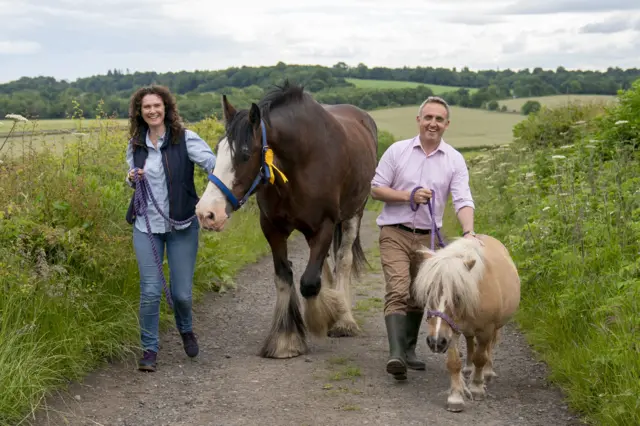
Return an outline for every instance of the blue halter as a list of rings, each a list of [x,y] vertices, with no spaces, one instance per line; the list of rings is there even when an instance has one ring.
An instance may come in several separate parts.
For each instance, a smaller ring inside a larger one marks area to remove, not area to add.
[[[266,153],[268,149],[265,122],[261,119],[262,142],[261,157],[261,166],[259,171],[251,186],[242,199],[238,200],[233,194],[231,190],[216,176],[212,172],[208,174],[208,179],[221,190],[233,207],[233,211],[235,211],[242,207],[246,202],[260,183],[268,183],[271,177],[271,171],[269,166],[266,162]]]

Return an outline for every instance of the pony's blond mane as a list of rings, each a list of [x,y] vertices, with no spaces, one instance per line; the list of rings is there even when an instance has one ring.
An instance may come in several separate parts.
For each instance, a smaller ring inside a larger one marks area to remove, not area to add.
[[[478,284],[483,277],[485,271],[484,248],[480,241],[474,239],[458,238],[442,249],[432,253],[428,248],[420,249],[419,253],[431,252],[431,257],[422,261],[415,279],[413,292],[415,300],[427,310],[438,310],[440,305],[444,302],[444,306],[454,310],[458,317],[475,316],[479,307],[479,293]],[[467,265],[471,265],[470,269]]]

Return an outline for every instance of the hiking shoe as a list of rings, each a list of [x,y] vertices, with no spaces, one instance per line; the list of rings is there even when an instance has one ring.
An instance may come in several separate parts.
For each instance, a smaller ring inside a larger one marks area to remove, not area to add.
[[[187,355],[192,358],[197,356],[199,352],[199,348],[196,336],[193,332],[187,332],[181,333],[181,337],[182,337],[184,350]]]
[[[147,350],[143,352],[143,357],[139,360],[138,367],[139,371],[156,372],[156,361],[157,353],[151,350]]]

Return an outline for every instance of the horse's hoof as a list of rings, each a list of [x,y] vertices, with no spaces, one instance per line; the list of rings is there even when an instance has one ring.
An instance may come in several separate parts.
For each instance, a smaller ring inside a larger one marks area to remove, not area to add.
[[[464,406],[465,406],[463,399],[459,394],[453,394],[448,397],[446,409],[449,411],[454,412],[460,412],[464,410]]]
[[[288,335],[281,334],[265,342],[259,353],[259,357],[266,358],[283,359],[294,358],[306,354],[308,351],[308,347],[305,341],[300,336],[294,335]]]
[[[498,375],[492,370],[488,370],[490,371],[486,371],[482,374],[484,375],[484,379],[486,383],[490,383],[493,379],[498,377]]]
[[[328,337],[338,338],[339,337],[352,337],[357,336],[360,330],[356,322],[347,321],[343,321],[341,320],[334,324],[334,325],[327,333]]]
[[[463,368],[462,372],[465,377],[469,377],[473,370],[473,366],[472,365],[468,365]]]

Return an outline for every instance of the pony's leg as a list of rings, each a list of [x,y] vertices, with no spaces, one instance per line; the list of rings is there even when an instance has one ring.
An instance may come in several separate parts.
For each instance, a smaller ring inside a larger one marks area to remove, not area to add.
[[[271,328],[258,355],[267,358],[290,358],[305,354],[308,350],[306,342],[306,331],[300,309],[298,296],[293,281],[293,273],[287,252],[287,239],[291,231],[277,227],[261,214],[260,219],[260,225],[271,248],[274,265],[277,298],[273,314]]]
[[[465,336],[467,351],[465,366],[463,370],[463,374],[467,376],[472,372],[473,366],[473,356],[475,344],[474,336],[468,337],[470,336]]]
[[[487,349],[494,336],[494,332],[484,332],[476,335],[477,343],[473,357],[473,361],[474,367],[471,376],[471,382],[469,386],[472,395],[475,400],[483,400],[485,396],[485,384],[483,371],[488,359]]]
[[[342,227],[342,240],[337,252],[336,261],[336,289],[343,298],[343,302],[345,306],[345,311],[338,321],[329,331],[329,336],[334,337],[344,337],[355,336],[360,329],[355,320],[352,313],[352,299],[351,288],[352,268],[354,259],[353,252],[353,246],[358,233],[360,217],[356,216],[340,224]]]
[[[344,298],[338,291],[322,284],[321,277],[323,266],[327,258],[327,254],[331,244],[335,225],[329,220],[325,220],[316,233],[305,233],[310,249],[309,260],[306,268],[300,279],[300,293],[307,302],[304,316],[306,324],[310,332],[317,336],[326,337],[329,329],[344,315],[347,309]]]
[[[464,399],[465,396],[471,398],[470,392],[465,383],[462,373],[462,361],[460,357],[459,347],[459,336],[454,337],[454,344],[447,350],[447,361],[446,366],[450,374],[451,384],[447,401],[447,410],[455,412],[463,411],[465,406]]]
[[[484,379],[487,384],[491,382],[492,379],[498,377],[493,368],[493,350],[497,343],[499,331],[498,329],[494,332],[492,340],[489,343],[487,349],[487,361],[484,367],[483,371]]]

